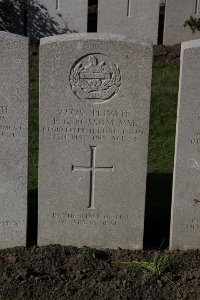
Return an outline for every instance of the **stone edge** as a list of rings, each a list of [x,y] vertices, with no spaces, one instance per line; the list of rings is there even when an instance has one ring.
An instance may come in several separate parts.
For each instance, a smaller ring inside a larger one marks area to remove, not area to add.
[[[40,40],[40,45],[51,44],[51,43],[73,41],[81,41],[85,40],[90,41],[110,41],[125,42],[130,43],[143,45],[144,47],[151,48],[153,47],[153,43],[149,40],[135,40],[131,39],[124,35],[113,34],[89,33],[76,33],[74,34],[70,34],[58,35],[49,37],[45,37]]]
[[[29,42],[29,38],[25,37],[21,35],[16,34],[4,31],[0,31],[0,39],[6,40],[19,41],[25,42]]]
[[[200,39],[195,39],[197,40],[193,40],[187,41],[182,43],[181,46],[182,50],[189,49],[189,48],[193,48],[200,47]]]

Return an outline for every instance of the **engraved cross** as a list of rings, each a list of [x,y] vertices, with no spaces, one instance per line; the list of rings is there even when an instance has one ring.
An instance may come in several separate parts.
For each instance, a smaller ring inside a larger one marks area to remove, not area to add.
[[[196,0],[195,10],[195,14],[198,15],[200,14],[200,0]]]
[[[85,166],[76,166],[72,165],[72,172],[77,171],[90,172],[90,196],[88,209],[95,209],[95,173],[98,172],[114,172],[114,168],[113,166],[109,167],[96,167],[96,153],[97,147],[95,146],[91,146],[91,162],[89,167]]]

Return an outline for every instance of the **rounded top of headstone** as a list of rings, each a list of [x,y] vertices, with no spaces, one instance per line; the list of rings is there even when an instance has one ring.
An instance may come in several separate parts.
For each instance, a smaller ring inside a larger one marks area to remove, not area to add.
[[[181,44],[182,50],[192,48],[200,47],[200,39],[196,39],[198,40],[192,40],[184,42]]]
[[[15,41],[26,42],[26,44],[29,40],[28,38],[23,36],[11,33],[10,32],[0,31],[0,39],[3,40],[8,40]]]
[[[135,40],[131,39],[126,36],[117,34],[99,33],[76,33],[74,34],[65,34],[42,38],[40,41],[40,45],[63,42],[70,41],[82,41],[86,40],[97,41],[114,41],[130,43],[143,45],[143,46],[148,48],[152,48],[152,42],[149,40]]]

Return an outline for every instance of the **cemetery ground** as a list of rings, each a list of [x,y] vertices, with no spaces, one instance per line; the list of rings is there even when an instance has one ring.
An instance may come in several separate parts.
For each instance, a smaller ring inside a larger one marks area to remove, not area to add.
[[[179,65],[172,62],[168,63],[158,62],[154,63],[152,88],[150,129],[147,184],[145,222],[144,239],[144,251],[114,250],[97,250],[86,248],[79,249],[72,247],[66,247],[58,245],[52,245],[45,247],[35,247],[37,236],[37,182],[38,136],[38,57],[33,55],[30,59],[31,64],[30,73],[30,118],[29,141],[29,191],[28,212],[29,216],[28,231],[28,247],[0,250],[0,299],[101,299],[146,299],[150,300],[163,299],[199,299],[200,291],[200,273],[199,269],[200,261],[200,251],[168,251],[172,181],[176,118],[179,70]]]

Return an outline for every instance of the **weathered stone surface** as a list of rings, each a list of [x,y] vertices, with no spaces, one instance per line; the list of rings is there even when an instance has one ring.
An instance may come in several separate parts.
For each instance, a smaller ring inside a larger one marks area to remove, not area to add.
[[[39,174],[39,245],[58,243],[67,245],[99,247],[141,249],[143,244],[144,213],[149,115],[152,59],[152,45],[146,42],[135,42],[118,35],[90,34],[74,34],[42,39],[40,51],[40,135]]]
[[[200,109],[199,102],[200,86],[199,82],[200,66],[200,40],[193,41],[182,43],[181,64],[180,84],[179,97],[177,129],[174,174],[173,192],[172,207],[171,228],[170,249],[182,249],[184,250],[196,248],[200,248],[200,238],[199,234],[200,224],[200,158],[200,133],[199,129],[200,119]]]
[[[163,41],[164,45],[173,45],[186,41],[200,38],[200,32],[192,33],[192,31],[189,26],[184,27],[184,25],[185,21],[190,19],[190,16],[197,18],[197,19],[200,18],[200,0],[175,0],[177,1],[171,0],[167,0],[166,3],[165,15],[164,36]]]
[[[32,39],[36,40],[42,37],[54,35],[64,33],[87,32],[87,28],[88,0],[30,0],[28,7],[28,36]]]
[[[8,33],[0,32],[0,137],[1,143],[0,172],[0,248],[4,248],[18,246],[26,245],[27,201],[27,191],[28,147],[28,57],[28,39],[23,37]]]
[[[159,10],[160,0],[142,0],[138,1],[130,0],[125,1],[117,0],[101,0],[98,4],[98,32],[105,33],[107,32],[117,34],[123,34],[135,39],[147,39],[151,40],[155,44],[157,44],[158,34]]]

